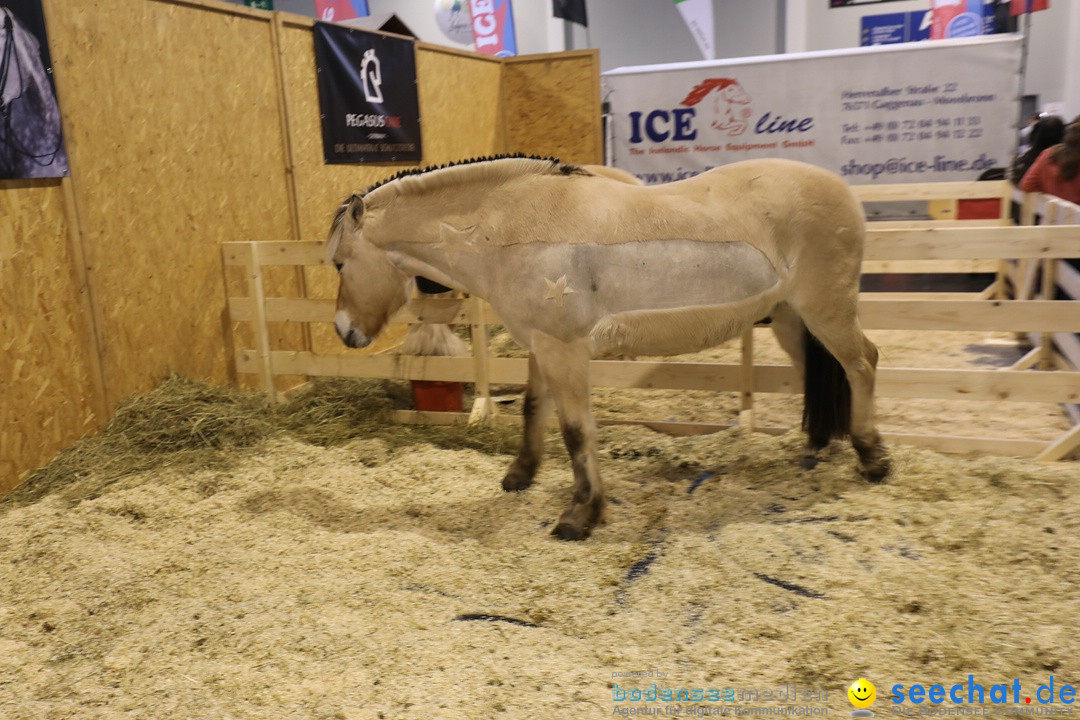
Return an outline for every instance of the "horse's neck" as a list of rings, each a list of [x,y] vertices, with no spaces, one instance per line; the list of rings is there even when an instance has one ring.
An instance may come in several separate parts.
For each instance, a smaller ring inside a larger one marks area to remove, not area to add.
[[[375,213],[369,232],[374,244],[390,253],[396,264],[408,273],[423,275],[428,268],[436,268],[455,284],[478,294],[490,270],[490,250],[510,240],[523,222],[505,223],[504,215],[517,215],[520,207],[521,186],[513,181],[503,183],[465,183],[411,196],[403,194]]]
[[[525,199],[549,192],[553,183],[563,179],[550,176],[526,176],[497,182],[469,181],[441,186],[428,192],[403,193],[379,210],[379,239],[375,243],[389,250],[407,242],[409,246],[430,246],[439,252],[476,252],[480,244],[503,244],[521,223],[527,222],[532,209]]]

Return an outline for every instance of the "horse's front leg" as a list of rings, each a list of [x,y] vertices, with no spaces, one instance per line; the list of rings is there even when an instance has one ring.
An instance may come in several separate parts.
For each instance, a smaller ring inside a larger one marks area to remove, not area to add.
[[[562,514],[551,534],[563,540],[582,540],[588,537],[593,527],[600,521],[604,502],[603,489],[598,470],[596,427],[590,405],[589,363],[592,353],[587,339],[563,342],[537,331],[533,333],[532,344],[535,361],[549,388],[556,407],[565,444],[571,460],[574,477],[574,490],[571,504]]]
[[[543,455],[546,422],[552,407],[552,403],[547,384],[539,368],[534,354],[530,354],[528,378],[524,399],[523,422],[524,430],[522,444],[518,454],[508,470],[502,482],[502,486],[505,491],[522,491],[532,484]]]

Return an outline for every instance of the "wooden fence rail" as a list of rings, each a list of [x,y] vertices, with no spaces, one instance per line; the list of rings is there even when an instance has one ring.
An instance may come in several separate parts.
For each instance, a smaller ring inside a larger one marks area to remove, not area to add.
[[[982,293],[862,293],[859,318],[866,329],[1001,331],[1031,334],[1037,338],[1074,338],[1080,331],[1080,299],[1054,299],[1053,293],[1006,298],[1002,279],[1015,285],[1028,265],[1056,266],[1062,258],[1080,256],[1080,224],[1013,227],[993,224],[978,226],[930,221],[921,226],[871,224],[864,260],[864,272],[999,272],[999,280]],[[237,371],[259,375],[261,385],[274,396],[278,376],[333,376],[476,383],[476,400],[472,418],[493,416],[490,385],[522,384],[527,377],[527,359],[488,356],[487,327],[499,322],[493,308],[477,297],[413,299],[391,321],[398,323],[430,322],[469,325],[473,330],[473,357],[420,357],[390,353],[362,357],[345,349],[333,354],[271,349],[269,322],[332,323],[335,302],[324,299],[266,297],[261,269],[269,265],[329,266],[323,242],[266,242],[223,243],[223,263],[246,270],[247,295],[227,299],[231,321],[251,323],[256,340],[253,347],[235,349]],[[1040,345],[1013,368],[978,369],[881,368],[876,389],[880,397],[1080,404],[1080,372],[1068,361],[1037,362],[1053,352]],[[800,394],[802,385],[791,366],[754,364],[752,331],[745,334],[741,363],[609,360],[593,361],[591,370],[594,387],[721,391],[741,393],[743,410],[752,409],[754,393]],[[888,433],[889,440],[931,447],[939,451],[1008,454],[1047,460],[1064,459],[1080,446],[1080,424],[1050,442],[1023,438],[989,438]],[[645,418],[634,421],[672,432],[697,433],[716,431],[726,425],[671,422]],[[401,421],[439,423],[466,421],[470,414],[402,411],[396,415]],[[988,183],[947,183],[948,189],[920,186],[923,198],[984,188]],[[874,196],[913,198],[910,185],[906,195],[891,185]],[[1077,279],[1063,271],[1053,275],[1075,285]],[[739,422],[752,424],[752,413],[744,413]],[[752,428],[777,433],[783,428]],[[997,189],[1011,200],[1011,189]],[[1036,365],[1052,372],[1029,369]]]

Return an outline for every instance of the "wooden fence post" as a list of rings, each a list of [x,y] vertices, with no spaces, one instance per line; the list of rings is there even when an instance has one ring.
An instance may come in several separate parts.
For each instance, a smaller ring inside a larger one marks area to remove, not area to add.
[[[754,371],[753,352],[753,338],[754,328],[752,327],[743,334],[741,341],[740,386],[740,401],[739,424],[744,431],[753,432],[755,424],[753,407],[754,403],[753,394]]]
[[[256,347],[259,375],[263,387],[274,403],[278,400],[273,370],[266,307],[266,300],[261,261],[260,243],[256,242],[247,242],[248,252],[245,261],[245,269],[247,274],[249,293],[253,303],[255,316],[253,324],[256,337]]]
[[[483,300],[472,294],[469,299],[470,309],[470,332],[474,365],[474,400],[469,419],[469,423],[488,421],[494,415],[495,410],[490,391],[490,374],[488,358],[488,327],[484,317]]]

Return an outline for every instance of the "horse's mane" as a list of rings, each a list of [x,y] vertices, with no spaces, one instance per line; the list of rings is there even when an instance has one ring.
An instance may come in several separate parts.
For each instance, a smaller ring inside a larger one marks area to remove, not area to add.
[[[339,230],[351,202],[356,198],[364,199],[365,205],[378,202],[380,195],[393,188],[402,193],[425,192],[451,184],[459,184],[466,180],[486,179],[495,181],[525,175],[592,175],[580,166],[564,163],[556,157],[544,157],[519,154],[504,154],[457,161],[441,165],[406,169],[369,187],[366,191],[354,194],[346,198],[337,209],[331,225],[329,251],[332,257],[340,240]]]
[[[471,180],[499,181],[525,175],[581,175],[590,173],[578,166],[565,163],[554,157],[543,157],[520,154],[481,157],[433,166],[406,169],[368,188],[362,195],[366,204],[378,202],[381,194],[391,187],[404,194],[419,192],[429,192],[451,184],[458,184]]]

